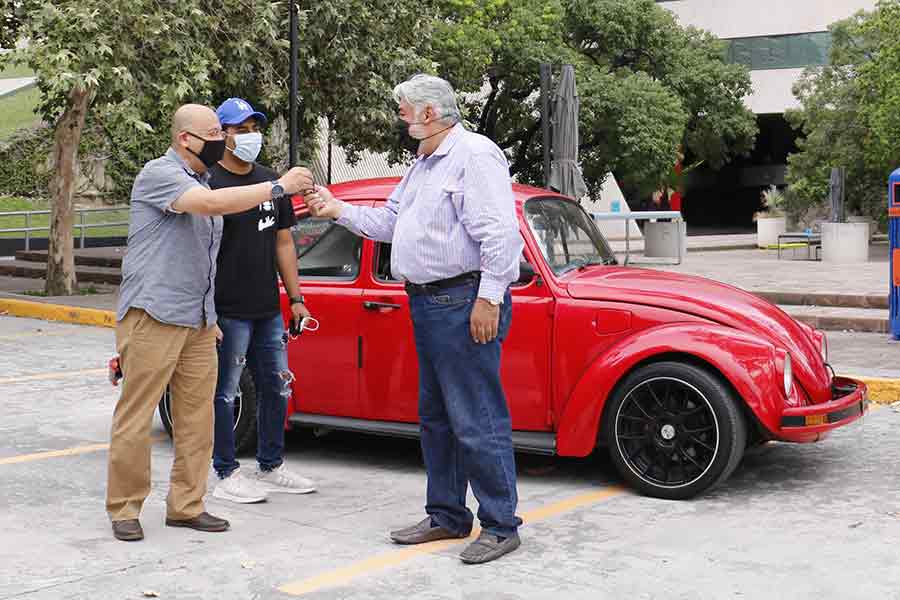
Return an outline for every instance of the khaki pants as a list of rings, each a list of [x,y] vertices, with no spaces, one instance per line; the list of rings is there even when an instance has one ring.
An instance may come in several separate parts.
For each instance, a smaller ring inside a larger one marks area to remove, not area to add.
[[[151,430],[153,415],[167,384],[171,384],[175,458],[171,471],[170,488],[167,500],[167,519],[190,519],[204,512],[203,498],[206,492],[212,450],[213,402],[217,373],[217,358],[214,327],[195,329],[164,324],[155,320],[143,310],[131,309],[117,325],[116,340],[123,376],[123,388],[113,416],[108,470],[107,511],[112,521],[138,518],[151,486]]]

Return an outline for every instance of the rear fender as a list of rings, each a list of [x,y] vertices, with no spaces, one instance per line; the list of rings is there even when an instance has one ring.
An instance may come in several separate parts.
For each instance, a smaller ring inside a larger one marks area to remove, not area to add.
[[[624,339],[596,358],[580,379],[568,400],[559,423],[557,435],[557,453],[566,456],[586,456],[595,448],[605,403],[621,380],[637,366],[646,362],[652,362],[653,357],[668,354],[688,355],[707,363],[727,379],[764,426],[771,431],[777,430],[784,400],[778,392],[782,387],[777,371],[774,346],[757,337],[735,329],[717,325],[690,323],[676,323],[663,325],[638,332]]]

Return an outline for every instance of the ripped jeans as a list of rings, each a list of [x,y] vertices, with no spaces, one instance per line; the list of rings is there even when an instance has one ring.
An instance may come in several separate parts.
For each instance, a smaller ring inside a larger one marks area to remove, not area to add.
[[[213,467],[220,478],[227,477],[240,466],[235,454],[235,397],[239,392],[239,381],[245,365],[251,369],[256,389],[257,447],[257,461],[261,470],[266,471],[276,468],[283,463],[284,436],[287,402],[290,396],[293,377],[288,368],[286,349],[282,337],[285,330],[283,317],[279,314],[271,318],[250,320],[219,317],[218,324],[225,336],[219,347],[218,378],[214,400],[215,420]]]

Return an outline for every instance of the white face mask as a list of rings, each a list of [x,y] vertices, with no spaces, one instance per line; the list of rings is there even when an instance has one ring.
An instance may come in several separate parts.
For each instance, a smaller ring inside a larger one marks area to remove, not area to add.
[[[263,138],[261,132],[252,132],[250,133],[234,135],[235,148],[231,152],[237,158],[248,163],[254,162],[259,155],[262,147]]]
[[[409,123],[408,132],[410,136],[415,139],[420,140],[424,139],[427,135],[424,124],[421,122],[413,122]]]

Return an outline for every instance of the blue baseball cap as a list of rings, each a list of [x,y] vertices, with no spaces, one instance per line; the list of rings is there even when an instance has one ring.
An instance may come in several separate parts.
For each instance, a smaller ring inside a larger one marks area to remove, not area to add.
[[[245,100],[238,98],[230,98],[225,101],[217,108],[216,113],[222,127],[239,125],[250,118],[255,118],[261,126],[267,125],[267,117],[262,113],[256,110]]]

